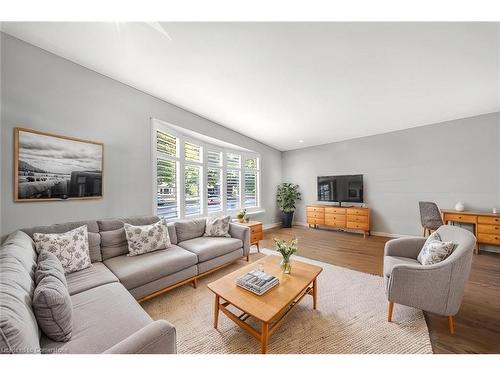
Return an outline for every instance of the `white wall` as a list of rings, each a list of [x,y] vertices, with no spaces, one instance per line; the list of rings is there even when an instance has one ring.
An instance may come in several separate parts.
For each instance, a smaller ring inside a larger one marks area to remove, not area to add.
[[[316,202],[316,175],[363,173],[365,177],[365,199],[373,211],[373,231],[400,234],[420,234],[417,200],[433,200],[443,207],[453,207],[456,201],[463,200],[468,208],[489,210],[494,206],[500,207],[500,113],[487,115],[282,153],[258,142],[184,110],[9,36],[1,34],[1,118],[0,233],[6,234],[19,227],[85,219],[147,214],[151,213],[152,174],[150,156],[150,116],[259,152],[262,157],[262,205],[267,211],[256,218],[267,223],[279,222],[279,214],[275,205],[275,186],[283,180],[300,184],[304,199],[300,202],[296,216],[297,221],[305,222],[304,205]],[[105,142],[104,199],[95,201],[14,203],[12,187],[12,128],[19,126]]]
[[[283,180],[300,184],[303,197],[296,213],[296,222],[305,222],[305,204],[316,203],[316,176],[323,175],[364,174],[365,200],[372,209],[372,230],[393,234],[420,235],[421,231],[418,208],[418,200],[434,201],[442,208],[453,208],[457,201],[463,201],[468,209],[473,209],[490,211],[492,207],[500,207],[500,112],[491,114],[373,136],[307,148],[283,153]]]
[[[20,227],[87,219],[152,214],[152,180],[150,140],[151,116],[215,138],[253,150],[261,154],[262,164],[262,206],[267,212],[254,217],[266,223],[273,223],[280,220],[275,202],[275,187],[281,180],[281,152],[189,112],[47,52],[5,34],[1,34],[1,86],[2,90],[1,139],[1,230],[4,235]],[[13,203],[12,161],[13,128],[18,126],[103,142],[105,146],[104,195],[103,200],[26,203]]]

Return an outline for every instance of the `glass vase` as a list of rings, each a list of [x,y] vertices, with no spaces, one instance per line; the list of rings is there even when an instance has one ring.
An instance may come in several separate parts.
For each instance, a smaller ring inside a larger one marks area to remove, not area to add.
[[[283,258],[280,264],[280,267],[283,273],[288,274],[292,273],[291,272],[291,265],[290,258]]]

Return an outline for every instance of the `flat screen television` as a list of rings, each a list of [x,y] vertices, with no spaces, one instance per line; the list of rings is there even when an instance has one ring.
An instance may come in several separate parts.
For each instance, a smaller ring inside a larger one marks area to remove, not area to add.
[[[318,201],[337,202],[340,204],[344,202],[355,203],[363,203],[363,175],[342,175],[338,176],[317,176],[317,193]]]

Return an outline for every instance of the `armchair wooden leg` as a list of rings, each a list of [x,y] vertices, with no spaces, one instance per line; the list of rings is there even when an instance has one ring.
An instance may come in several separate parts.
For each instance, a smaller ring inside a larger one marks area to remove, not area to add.
[[[426,229],[427,228],[423,227],[423,237],[427,236],[426,235]]]
[[[448,323],[450,334],[454,335],[453,334],[455,333],[454,324],[454,320],[453,316],[448,316]]]
[[[391,322],[392,321],[392,317],[394,304],[393,302],[389,301],[388,310],[388,322]]]
[[[193,279],[192,282],[193,289],[194,287],[196,290],[197,286],[197,279]]]

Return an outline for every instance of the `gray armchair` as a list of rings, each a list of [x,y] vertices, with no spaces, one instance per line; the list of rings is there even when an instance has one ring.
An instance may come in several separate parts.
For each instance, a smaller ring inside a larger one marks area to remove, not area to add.
[[[457,314],[462,301],[465,285],[469,276],[476,239],[472,233],[459,227],[444,225],[437,229],[442,240],[454,242],[457,246],[451,255],[442,262],[432,265],[422,265],[417,261],[417,257],[426,239],[422,238],[401,238],[388,241],[385,246],[384,263],[384,279],[386,292],[389,302],[388,321],[392,321],[392,314],[394,303],[410,306],[441,315],[447,316],[450,333],[454,334],[454,327],[453,316]]]

